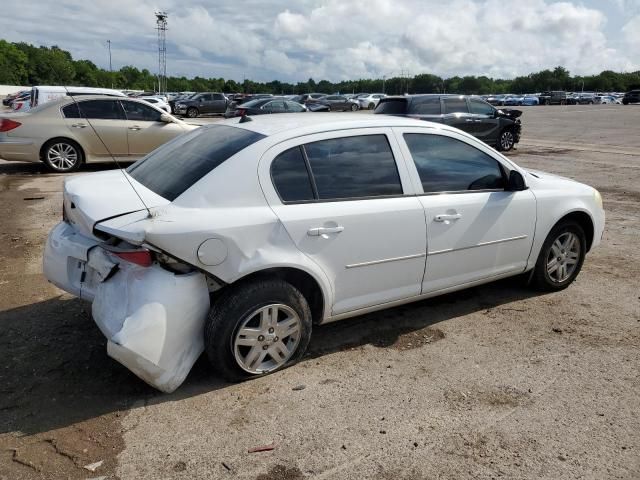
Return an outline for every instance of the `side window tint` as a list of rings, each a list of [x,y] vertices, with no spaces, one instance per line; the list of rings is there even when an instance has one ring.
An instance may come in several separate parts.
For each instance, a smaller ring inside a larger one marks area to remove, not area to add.
[[[505,183],[502,171],[497,161],[474,147],[456,139],[448,137],[430,134],[420,134],[406,133],[404,138],[410,151],[418,171],[425,193],[491,189],[505,189]]]
[[[444,97],[444,114],[451,113],[468,113],[468,109],[465,97]]]
[[[122,103],[125,110],[126,114],[128,120],[139,121],[150,121],[159,122],[162,114],[158,111],[151,107],[138,102],[127,101],[123,101]]]
[[[340,199],[392,195],[399,195],[403,193],[401,184],[394,157],[385,134],[338,138],[309,143],[305,147],[320,199]]]
[[[428,97],[417,97],[412,100],[410,106],[410,113],[416,114],[431,115],[441,115],[441,105],[439,96],[430,96]]]
[[[303,112],[304,108],[299,104],[291,101],[287,101],[286,104],[287,110],[291,112]]]
[[[264,108],[273,112],[284,112],[286,111],[285,106],[283,101],[274,101],[267,103]]]
[[[313,200],[314,197],[305,161],[300,147],[295,147],[278,155],[273,161],[271,167],[271,175],[274,186],[280,197],[284,201],[296,201]]]
[[[471,98],[470,103],[470,107],[471,113],[475,114],[490,115],[490,116],[494,114],[494,110],[492,106],[485,102]]]
[[[123,116],[120,105],[118,100],[89,100],[87,101],[79,102],[78,104],[82,117],[90,119],[123,119]]]
[[[67,118],[81,118],[80,112],[77,104],[76,103],[72,103],[62,108],[62,112],[64,117]]]

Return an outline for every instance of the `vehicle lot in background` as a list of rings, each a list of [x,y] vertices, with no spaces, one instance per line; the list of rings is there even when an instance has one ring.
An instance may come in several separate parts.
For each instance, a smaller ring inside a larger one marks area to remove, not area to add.
[[[225,118],[230,118],[245,115],[257,115],[277,113],[301,113],[307,111],[306,107],[296,102],[289,100],[284,97],[271,97],[267,98],[252,100],[239,104],[232,103],[228,106],[227,110],[224,114]]]
[[[186,99],[182,99],[175,101],[174,108],[174,114],[183,115],[189,118],[194,118],[204,114],[224,114],[230,101],[224,94],[220,93],[202,92],[204,93],[198,93]]]
[[[640,103],[640,89],[636,89],[638,90],[632,90],[624,94],[624,96],[621,102],[625,105],[633,103]]]
[[[377,94],[369,94],[362,96],[357,96],[357,100],[361,110],[362,109],[373,110],[378,104],[381,98],[388,96],[385,94],[375,93]]]
[[[104,339],[90,318],[87,304],[70,298],[43,280],[39,259],[46,232],[61,218],[61,175],[32,175],[43,171],[40,165],[0,163],[0,218],[4,234],[0,247],[0,356],[5,362],[1,375],[0,473],[8,478],[85,478],[99,476],[145,479],[170,478],[282,478],[284,471],[292,478],[356,479],[485,478],[638,478],[640,387],[636,379],[640,353],[637,282],[640,272],[637,233],[640,229],[639,187],[640,139],[637,135],[638,106],[527,108],[522,115],[528,129],[518,149],[507,155],[523,166],[564,175],[595,186],[602,192],[608,217],[603,243],[591,254],[577,282],[566,292],[536,296],[510,280],[316,329],[308,356],[296,367],[256,381],[231,386],[211,376],[206,362],[199,362],[179,392],[168,396],[157,394],[104,354]],[[246,450],[273,442],[274,451],[250,454]],[[105,460],[98,472],[90,474],[81,466]]]
[[[324,105],[328,107],[329,111],[356,111],[360,109],[359,104],[355,101],[344,96],[338,95],[326,95],[328,96],[321,97],[313,102],[319,104]],[[308,105],[312,102],[308,102],[307,106]]]

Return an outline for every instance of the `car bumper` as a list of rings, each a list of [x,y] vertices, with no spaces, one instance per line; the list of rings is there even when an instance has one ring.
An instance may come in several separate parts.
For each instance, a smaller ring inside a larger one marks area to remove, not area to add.
[[[179,114],[185,114],[187,110],[187,108],[186,107],[178,108],[176,107],[174,111],[174,113]]]
[[[141,267],[128,262],[120,262],[104,252],[96,240],[80,235],[72,225],[62,222],[51,231],[46,243],[44,257],[44,274],[53,284],[72,294],[93,302],[92,311],[94,320],[107,339],[107,353],[147,383],[164,392],[172,392],[183,382],[193,365],[204,349],[204,323],[209,307],[209,293],[204,275],[198,272],[178,276],[155,264],[150,267]]]
[[[0,133],[0,158],[11,161],[18,161],[39,162],[39,148],[33,140],[14,137],[9,137]]]

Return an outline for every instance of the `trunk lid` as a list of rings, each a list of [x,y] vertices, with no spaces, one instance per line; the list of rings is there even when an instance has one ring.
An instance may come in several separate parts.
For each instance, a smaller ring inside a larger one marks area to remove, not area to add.
[[[169,201],[153,192],[132,178],[123,170],[113,170],[109,171],[77,176],[66,179],[63,192],[63,202],[66,219],[85,236],[95,237],[93,230],[96,223],[135,212],[146,211],[145,205],[150,209],[169,205]]]

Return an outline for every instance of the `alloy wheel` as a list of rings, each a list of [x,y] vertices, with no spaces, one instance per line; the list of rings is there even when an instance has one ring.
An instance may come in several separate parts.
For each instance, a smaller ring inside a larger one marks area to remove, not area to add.
[[[50,165],[57,170],[62,171],[67,171],[74,168],[79,160],[79,154],[76,148],[67,143],[57,143],[52,145],[51,145],[47,151],[47,160]]]
[[[506,151],[510,150],[513,146],[514,144],[514,137],[513,133],[509,130],[506,130],[501,134],[500,139],[500,144],[501,150]]]
[[[552,244],[547,256],[546,265],[547,273],[550,279],[555,283],[563,283],[573,274],[579,262],[580,256],[581,243],[577,235],[571,232],[565,232],[560,235]]]
[[[240,325],[232,341],[233,352],[238,366],[247,372],[254,374],[260,374],[272,371],[286,364],[294,354],[300,342],[301,334],[301,320],[298,314],[291,308],[283,304],[269,304],[251,312]]]

